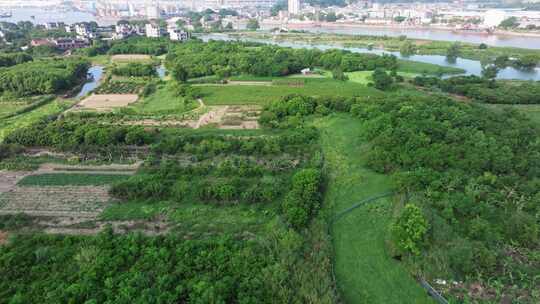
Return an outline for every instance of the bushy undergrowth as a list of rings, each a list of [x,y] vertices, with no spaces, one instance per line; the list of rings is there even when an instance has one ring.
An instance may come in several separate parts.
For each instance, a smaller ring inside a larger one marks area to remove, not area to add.
[[[136,37],[114,43],[108,51],[109,54],[142,54],[153,55],[158,56],[167,53],[170,42],[168,39],[156,39]]]
[[[301,237],[293,232],[275,232],[270,236],[257,242],[253,241],[236,240],[226,237],[204,240],[186,240],[180,236],[170,235],[163,237],[145,237],[138,235],[114,236],[111,231],[106,231],[95,237],[31,235],[21,235],[7,245],[0,247],[0,272],[4,275],[0,285],[0,303],[57,303],[61,302],[84,303],[242,303],[333,303],[335,295],[332,288],[324,285],[327,274],[323,272],[319,282],[311,273],[309,278],[300,280],[300,276],[307,274],[313,266],[307,266],[301,257],[304,242]],[[304,286],[300,292],[292,292],[300,286]]]
[[[69,59],[56,60],[50,59],[48,60],[32,61],[16,65],[11,67],[0,69],[0,93],[5,92],[20,96],[26,96],[38,94],[47,94],[56,93],[62,90],[70,89],[83,79],[85,79],[89,65],[88,61]]]
[[[441,79],[433,77],[418,76],[414,80],[414,84],[426,87],[436,87],[445,92],[462,95],[474,99],[475,101],[496,104],[540,104],[540,82],[523,82],[518,84],[508,83],[502,81],[490,80],[476,76],[458,76],[446,79]]]
[[[42,120],[28,127],[17,130],[8,135],[5,139],[5,143],[9,143],[32,147],[39,146],[52,147],[64,150],[80,150],[86,147],[102,147],[122,145],[144,145],[153,142],[154,138],[150,132],[145,131],[143,127],[131,126],[130,127],[124,126],[102,125],[91,119],[73,118],[62,118],[50,117]]]
[[[397,68],[397,61],[396,56],[354,53],[342,50],[330,50],[326,51],[302,49],[296,49],[260,44],[240,42],[234,42],[212,41],[205,43],[198,41],[189,42],[175,45],[167,56],[167,66],[177,80],[185,81],[190,78],[216,75],[221,79],[234,75],[247,74],[257,76],[283,76],[298,73],[305,68],[321,67],[331,70],[339,68],[346,72],[361,70],[373,70],[378,67],[389,69]]]
[[[131,77],[146,77],[157,76],[157,73],[153,65],[154,64],[134,63],[128,63],[127,65],[116,67],[112,70],[112,75]]]
[[[535,274],[540,267],[538,256],[540,200],[540,148],[538,138],[539,130],[516,112],[497,113],[478,106],[457,103],[444,98],[400,96],[356,104],[351,111],[364,121],[366,132],[362,135],[371,142],[372,147],[367,156],[371,167],[376,171],[392,174],[401,191],[412,193],[422,208],[430,227],[425,236],[425,244],[421,253],[416,244],[408,242],[402,243],[403,247],[420,256],[414,259],[416,266],[429,276],[458,278],[479,277],[485,283],[495,280],[507,288],[512,285],[516,287],[513,291],[505,290],[510,295],[522,298],[525,303],[531,303],[539,280]],[[399,229],[413,231],[420,226],[410,228],[401,225]],[[511,252],[521,252],[519,258]]]

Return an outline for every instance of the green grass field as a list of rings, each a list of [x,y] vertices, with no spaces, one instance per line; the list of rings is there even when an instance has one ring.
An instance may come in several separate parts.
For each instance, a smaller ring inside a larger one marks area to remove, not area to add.
[[[339,289],[345,303],[432,303],[421,287],[398,262],[390,257],[386,251],[385,243],[389,221],[392,215],[393,198],[385,198],[354,210],[332,225],[335,253],[335,272]],[[389,191],[392,187],[389,177],[375,173],[365,167],[364,153],[367,147],[359,136],[362,127],[361,122],[346,115],[317,120],[315,124],[321,130],[322,146],[329,174],[329,183],[325,203],[336,214],[367,198]]]
[[[42,118],[55,114],[62,112],[72,105],[73,101],[62,101],[56,100],[35,109],[29,112],[7,119],[0,119],[0,142],[4,141],[3,140],[8,134],[17,129],[28,126]]]
[[[101,174],[70,173],[69,173],[53,173],[49,174],[31,175],[24,177],[21,181],[17,182],[19,186],[101,186],[110,184],[127,179],[130,175]]]
[[[158,86],[156,92],[147,97],[143,98],[129,107],[139,114],[147,115],[158,114],[180,114],[193,109],[198,105],[195,103],[190,103],[187,105],[184,104],[184,100],[182,97],[176,96],[170,86],[171,85],[163,84]]]
[[[203,99],[207,105],[227,105],[250,104],[264,104],[279,99],[284,96],[291,94],[302,94],[312,96],[334,96],[336,95],[348,97],[357,96],[370,96],[382,94],[375,89],[367,87],[364,85],[350,81],[344,82],[331,79],[310,79],[303,78],[305,85],[301,87],[295,87],[283,85],[263,86],[233,85],[219,85],[199,86],[203,94]]]

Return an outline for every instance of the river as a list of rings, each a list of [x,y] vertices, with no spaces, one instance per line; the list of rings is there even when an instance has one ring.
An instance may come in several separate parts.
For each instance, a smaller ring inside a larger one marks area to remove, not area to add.
[[[246,41],[263,43],[295,48],[315,48],[323,50],[334,49],[343,49],[358,53],[391,54],[400,59],[435,64],[445,66],[460,68],[466,71],[466,74],[481,75],[482,67],[480,61],[459,58],[454,62],[448,62],[445,56],[437,55],[414,55],[405,57],[398,52],[391,52],[378,49],[370,50],[366,48],[350,48],[335,46],[320,44],[310,44],[298,42],[288,42],[248,38],[241,38],[241,40]],[[499,79],[508,79],[531,80],[540,81],[540,68],[538,68],[528,71],[508,67],[500,71],[497,77]],[[198,36],[206,42],[210,39],[217,40],[237,40],[225,34],[207,34]]]
[[[483,43],[493,46],[504,47],[512,47],[534,49],[540,49],[540,37],[536,37],[512,35],[463,32],[455,32],[447,30],[436,29],[400,28],[389,28],[369,26],[359,27],[334,27],[330,28],[318,27],[308,27],[298,29],[311,32],[320,33],[330,33],[356,35],[364,35],[383,36],[396,37],[404,35],[408,38],[443,41],[458,41],[478,44]]]
[[[101,66],[93,66],[89,68],[88,72],[89,76],[88,81],[82,86],[81,91],[77,94],[76,98],[80,98],[84,96],[96,88],[97,88],[102,77],[104,68]]]
[[[49,22],[63,22],[67,24],[71,24],[84,21],[86,22],[97,21],[94,15],[89,13],[74,11],[47,10],[40,8],[16,8],[12,9],[3,9],[11,12],[13,17],[7,18],[0,18],[0,21],[3,21],[16,23],[20,21],[30,21],[35,24],[43,24]],[[36,17],[33,20],[32,16]]]

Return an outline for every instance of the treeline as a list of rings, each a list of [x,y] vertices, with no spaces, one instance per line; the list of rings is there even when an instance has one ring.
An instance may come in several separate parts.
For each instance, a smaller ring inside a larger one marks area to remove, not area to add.
[[[540,104],[540,82],[531,82],[511,83],[499,81],[471,75],[469,76],[458,76],[445,79],[435,78],[437,77],[417,76],[413,82],[416,85],[426,87],[434,87],[439,89],[444,92],[466,96],[479,102],[498,104]]]
[[[60,60],[46,60],[34,61],[20,64],[7,68],[0,69],[0,93],[7,92],[19,96],[25,96],[39,94],[50,94],[69,89],[78,84],[81,80],[86,79],[89,63],[83,60],[66,59]]]
[[[224,78],[234,75],[245,74],[260,76],[281,76],[298,73],[305,68],[321,67],[332,70],[337,69],[347,72],[361,70],[373,70],[379,67],[394,70],[397,66],[397,60],[394,56],[356,53],[340,50],[321,51],[314,49],[296,49],[260,44],[236,42],[211,41],[207,43],[199,41],[189,41],[191,42],[176,45],[170,51],[167,57],[167,67],[177,80],[185,81],[189,78],[193,78],[214,75]]]
[[[115,68],[112,71],[113,74],[118,76],[135,77],[148,77],[157,76],[157,73],[153,65],[154,64],[134,63],[132,62],[122,66],[113,67]]]
[[[108,52],[110,54],[142,54],[153,55],[158,56],[167,53],[170,44],[169,40],[164,38],[158,39],[153,39],[141,37],[135,37],[113,43]]]
[[[371,148],[367,155],[369,166],[378,172],[392,174],[396,184],[403,193],[409,193],[411,200],[423,211],[417,212],[409,207],[401,221],[408,222],[403,242],[409,250],[399,253],[407,256],[412,255],[411,261],[424,273],[433,278],[478,278],[484,283],[494,280],[501,285],[510,298],[521,296],[530,297],[534,291],[537,272],[540,263],[538,259],[540,228],[538,217],[540,210],[540,148],[538,138],[539,130],[529,121],[516,112],[497,113],[475,105],[458,103],[447,98],[409,96],[405,95],[366,100],[353,106],[351,111],[364,122],[365,129],[364,138],[370,142]],[[420,238],[415,238],[414,231],[418,231]],[[520,252],[519,257],[508,252]]]
[[[0,54],[0,67],[8,67],[19,64],[34,60],[33,59],[32,56],[29,55],[25,53],[9,53],[5,54]]]
[[[62,150],[70,150],[75,151],[92,147],[106,147],[122,145],[144,145],[152,143],[155,139],[155,135],[141,127],[135,126],[126,126],[104,125],[99,124],[96,120],[75,118],[63,118],[49,117],[25,128],[18,129],[8,135],[3,141],[6,143],[16,144],[28,147],[42,146],[56,148]]]

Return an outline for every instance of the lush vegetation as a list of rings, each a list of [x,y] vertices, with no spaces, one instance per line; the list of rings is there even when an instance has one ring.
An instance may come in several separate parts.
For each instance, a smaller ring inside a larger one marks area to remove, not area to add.
[[[409,254],[417,257],[410,260],[421,272],[438,277],[443,275],[456,278],[477,277],[492,278],[504,286],[514,285],[518,287],[514,292],[527,294],[525,298],[534,296],[535,283],[534,274],[539,262],[534,253],[538,250],[539,227],[536,217],[539,211],[537,177],[540,167],[538,161],[538,129],[515,113],[500,113],[486,112],[484,108],[456,103],[450,100],[399,96],[370,101],[355,107],[352,112],[366,121],[366,139],[371,141],[372,147],[367,156],[369,165],[378,172],[392,173],[399,189],[410,194],[423,210],[431,229],[424,237],[416,239],[395,254]],[[515,250],[524,255],[525,259],[518,259],[508,251]]]
[[[359,136],[364,130],[363,123],[347,114],[340,114],[317,118],[313,123],[321,132],[321,145],[324,155],[328,182],[326,198],[323,203],[332,211],[334,219],[331,228],[335,252],[334,269],[340,294],[344,303],[390,303],[401,304],[405,298],[412,303],[432,303],[424,291],[414,280],[402,263],[392,258],[387,249],[388,236],[388,228],[391,223],[395,202],[399,200],[399,195],[384,197],[360,207],[338,218],[334,217],[363,201],[392,191],[394,187],[389,176],[377,173],[367,167],[366,153],[370,145]]]
[[[170,235],[163,237],[144,237],[140,235],[116,236],[109,230],[96,237],[21,235],[8,245],[0,247],[0,270],[4,276],[0,288],[0,303],[26,303],[31,302],[56,303],[65,301],[78,303],[125,302],[138,301],[152,303],[247,303],[304,302],[314,295],[318,301],[332,301],[331,294],[319,294],[315,291],[292,292],[296,283],[311,288],[294,274],[307,275],[301,271],[295,271],[293,267],[298,266],[298,254],[302,252],[302,242],[298,235],[286,232],[276,233],[266,239],[257,241],[237,240],[225,237],[212,239],[186,240],[180,236]]]
[[[33,58],[29,55],[25,53],[10,53],[6,54],[1,54],[0,57],[0,67],[7,67],[27,62],[33,60]]]
[[[135,38],[131,38],[126,40],[122,40],[113,44],[108,51],[108,54],[142,54],[153,55],[158,56],[167,53],[170,42],[169,40],[164,38],[160,39],[153,39],[137,37]]]
[[[133,62],[125,65],[114,67],[112,71],[112,75],[131,77],[146,77],[157,76],[156,70],[152,64],[148,64],[138,63]]]
[[[398,65],[395,56],[380,56],[372,54],[364,54],[354,53],[338,50],[321,51],[313,49],[293,49],[259,44],[247,43],[213,41],[206,43],[195,41],[191,42],[177,45],[167,54],[167,66],[177,80],[184,81],[191,78],[213,75],[217,75],[222,78],[228,77],[232,75],[247,74],[257,76],[283,76],[298,73],[304,68],[323,67],[330,70],[340,68],[346,72],[361,70],[373,70],[378,67],[393,69]]]
[[[20,96],[25,96],[39,94],[47,94],[56,93],[62,90],[66,90],[71,88],[83,79],[85,79],[89,65],[87,61],[66,59],[67,60],[48,60],[34,61],[16,65],[11,67],[0,69],[0,93],[9,93]]]
[[[8,135],[5,139],[5,143],[14,143],[26,146],[40,146],[53,147],[65,150],[78,150],[82,151],[93,148],[98,149],[121,145],[142,145],[150,143],[154,140],[150,132],[145,131],[142,127],[135,127],[103,125],[97,124],[93,119],[85,119],[76,117],[72,118],[58,118],[54,116],[42,119],[28,127],[16,130]]]
[[[33,124],[45,118],[50,116],[59,114],[71,106],[73,102],[55,100],[55,101],[44,104],[39,107],[27,112],[14,116],[10,118],[3,118],[1,122],[0,129],[0,141],[4,140],[4,138],[16,130],[20,130]]]
[[[419,76],[414,79],[414,84],[420,86],[437,88],[447,93],[462,95],[483,103],[504,104],[540,104],[540,82],[524,82],[512,83],[501,81],[497,81],[481,77],[470,75],[472,76],[458,76],[445,79],[430,77]]]

